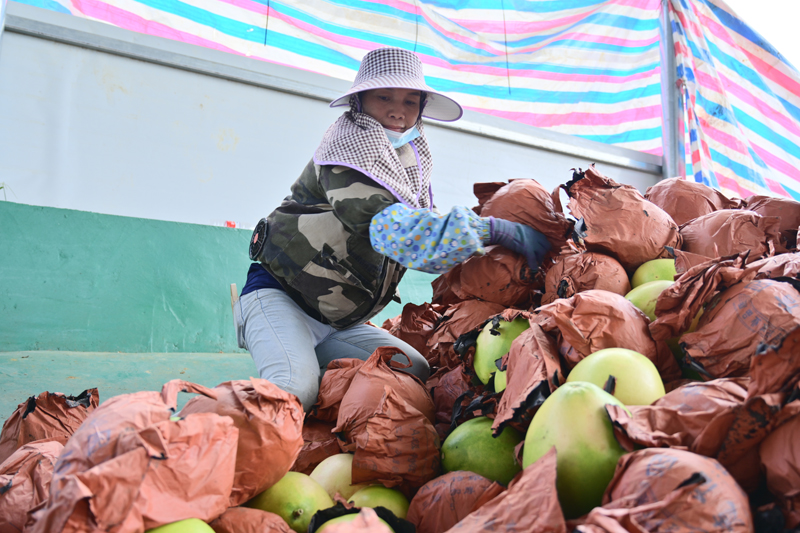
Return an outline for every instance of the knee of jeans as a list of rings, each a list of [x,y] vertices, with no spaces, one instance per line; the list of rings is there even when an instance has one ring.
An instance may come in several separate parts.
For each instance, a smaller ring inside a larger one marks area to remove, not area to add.
[[[282,390],[296,395],[303,406],[305,412],[308,412],[318,399],[319,387],[319,378],[312,375],[308,376],[304,379],[291,378],[291,375],[287,372],[277,373],[266,377],[262,375],[262,379],[266,379]]]

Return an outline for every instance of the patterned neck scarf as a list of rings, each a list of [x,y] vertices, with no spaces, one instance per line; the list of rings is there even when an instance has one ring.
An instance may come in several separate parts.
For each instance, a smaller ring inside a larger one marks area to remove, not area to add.
[[[416,126],[422,135],[409,143],[415,153],[419,165],[404,168],[396,151],[389,141],[381,124],[369,115],[359,112],[355,94],[350,101],[350,111],[346,112],[328,129],[314,155],[314,163],[320,165],[343,165],[361,172],[389,190],[400,201],[411,208],[431,208],[430,180],[432,169],[432,159],[421,120],[418,119]]]

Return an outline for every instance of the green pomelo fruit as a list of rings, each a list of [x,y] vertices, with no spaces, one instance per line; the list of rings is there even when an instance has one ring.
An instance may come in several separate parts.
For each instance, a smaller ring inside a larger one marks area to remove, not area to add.
[[[189,518],[147,530],[146,533],[214,533],[214,531],[208,524],[201,520],[196,518]]]
[[[648,282],[659,280],[673,281],[676,274],[675,263],[674,259],[655,259],[644,263],[637,268],[631,279],[631,287],[635,288]]]
[[[673,281],[657,280],[645,283],[636,287],[626,294],[625,298],[635,305],[637,308],[647,315],[651,322],[656,321],[655,309],[658,298],[662,291],[673,284]]]
[[[453,471],[471,471],[488,479],[507,485],[521,469],[520,465],[516,461],[514,449],[523,439],[522,433],[510,427],[506,427],[496,439],[492,435],[492,428],[493,420],[486,417],[479,417],[470,420],[460,425],[447,436],[441,448],[443,470],[445,473]]]
[[[317,528],[317,533],[323,533],[329,525],[352,522],[354,520],[358,517],[358,513],[352,513],[340,516],[327,521],[318,529]],[[383,519],[378,518],[379,521],[387,527],[390,531],[395,532]]]
[[[334,502],[322,486],[306,474],[290,471],[274,485],[247,502],[244,506],[254,508],[274,513],[282,517],[293,530],[299,533],[306,533],[312,517],[316,512],[333,506]]]
[[[563,513],[569,519],[582,516],[600,504],[604,492],[613,476],[618,459],[626,453],[616,440],[605,406],[609,404],[625,407],[620,401],[593,384],[584,382],[573,382],[562,385],[549,396],[535,414],[527,432],[523,454],[523,468],[527,467],[543,456],[555,445],[557,452],[557,490]]]
[[[654,364],[645,356],[635,351],[623,348],[607,348],[593,353],[583,359],[570,371],[567,382],[590,382],[604,390],[610,376],[614,377],[613,390],[607,391],[625,405],[649,405],[659,398],[665,395],[665,389],[659,373]]]
[[[368,483],[362,484],[352,485],[352,471],[353,455],[349,453],[342,453],[330,456],[325,459],[311,472],[310,477],[316,481],[324,488],[331,498],[334,498],[337,492],[344,498],[347,499],[357,491],[368,486]]]
[[[372,485],[358,491],[350,497],[349,502],[353,503],[356,507],[367,507],[372,508],[379,507],[383,507],[389,510],[399,518],[405,519],[407,515],[409,507],[409,502],[403,493],[398,490],[385,487],[381,485]]]
[[[494,322],[488,322],[478,336],[476,340],[476,347],[474,357],[474,371],[483,384],[488,383],[492,373],[499,372],[495,362],[508,352],[514,339],[530,327],[529,320],[519,317],[510,322],[501,320],[498,330],[499,335],[492,335],[491,330]]]
[[[507,386],[507,371],[496,371],[495,376],[494,382],[494,386],[495,392],[501,392],[505,390]]]

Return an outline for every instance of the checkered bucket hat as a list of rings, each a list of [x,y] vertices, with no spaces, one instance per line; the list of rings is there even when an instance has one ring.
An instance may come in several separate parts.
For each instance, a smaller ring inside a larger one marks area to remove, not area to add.
[[[422,115],[428,118],[448,122],[457,120],[463,115],[463,110],[459,104],[450,98],[437,92],[426,84],[420,59],[412,52],[398,48],[381,48],[369,52],[364,56],[352,87],[348,92],[331,102],[330,107],[348,106],[351,95],[371,89],[388,88],[398,88],[419,90],[427,93],[426,103]]]

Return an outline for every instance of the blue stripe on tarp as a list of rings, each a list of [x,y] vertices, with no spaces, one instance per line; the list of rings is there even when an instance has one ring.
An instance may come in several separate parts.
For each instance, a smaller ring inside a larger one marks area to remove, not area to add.
[[[62,13],[71,14],[69,10],[59,3],[55,1],[51,0],[24,0],[25,4]]]
[[[426,4],[437,7],[456,10],[467,9],[500,10],[546,13],[585,8],[605,4],[607,0],[541,0],[537,1],[525,0],[427,0]]]
[[[607,135],[585,135],[577,133],[573,134],[584,139],[610,144],[630,143],[639,141],[648,140],[661,133],[661,127],[638,129],[620,133]]]
[[[800,159],[800,146],[790,139],[778,133],[773,129],[763,123],[735,106],[733,106],[733,111],[740,124],[759,136],[775,145],[788,154],[796,158]],[[779,157],[779,154],[773,154]]]
[[[477,86],[440,78],[425,77],[432,87],[440,91],[467,94],[502,99],[524,100],[530,102],[569,104],[587,102],[605,104],[623,103],[630,100],[659,95],[661,90],[660,83],[651,84],[640,88],[621,91],[604,92],[594,91],[579,92],[559,91],[544,91],[523,88],[511,87],[511,96],[507,85],[491,85]]]
[[[769,188],[764,178],[756,169],[735,161],[730,158],[726,155],[716,150],[709,144],[709,151],[713,161],[733,171],[737,176],[763,188]]]

